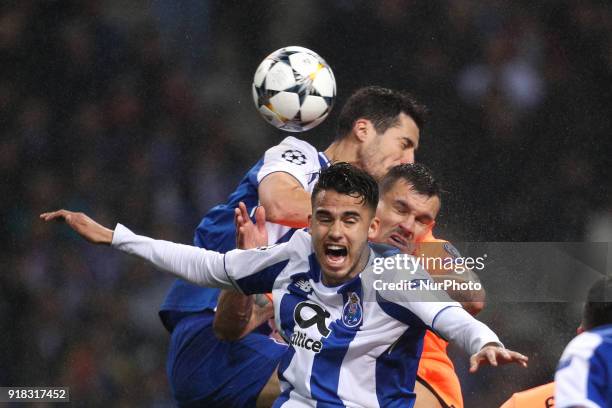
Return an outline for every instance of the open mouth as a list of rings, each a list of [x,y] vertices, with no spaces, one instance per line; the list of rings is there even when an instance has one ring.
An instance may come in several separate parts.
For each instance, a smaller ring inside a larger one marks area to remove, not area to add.
[[[338,265],[342,264],[348,255],[348,251],[346,247],[339,245],[331,244],[325,246],[325,255],[328,261],[332,265]]]
[[[409,245],[409,242],[398,234],[393,234],[389,237],[391,241],[392,241],[398,245],[404,247]]]

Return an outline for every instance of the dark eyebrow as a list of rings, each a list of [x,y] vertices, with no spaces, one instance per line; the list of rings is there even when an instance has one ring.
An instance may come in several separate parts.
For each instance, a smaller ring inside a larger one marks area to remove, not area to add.
[[[360,218],[360,213],[355,211],[349,211],[342,213],[342,215],[343,218],[348,217],[355,217]]]
[[[324,215],[331,216],[331,212],[325,209],[318,209],[316,210],[315,211],[315,215]]]

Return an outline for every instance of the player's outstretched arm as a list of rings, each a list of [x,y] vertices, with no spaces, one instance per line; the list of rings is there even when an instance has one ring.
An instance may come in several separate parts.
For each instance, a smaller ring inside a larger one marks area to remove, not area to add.
[[[489,364],[492,366],[496,366],[504,364],[515,363],[519,364],[524,367],[527,367],[528,357],[514,351],[506,349],[495,343],[491,343],[484,346],[478,353],[474,354],[470,357],[470,367],[469,372],[474,373],[478,370],[480,366]]]
[[[85,214],[80,212],[73,212],[62,209],[57,211],[49,212],[41,214],[40,218],[46,221],[56,220],[60,221],[64,221],[75,231],[82,237],[90,243],[97,244],[111,245],[113,236],[113,230],[102,226]]]
[[[74,230],[86,240],[95,244],[111,245],[115,248],[148,261],[160,269],[166,271],[197,285],[217,288],[228,289],[235,288],[226,273],[223,254],[191,246],[165,241],[153,239],[135,234],[119,223],[114,231],[102,226],[86,215],[65,210],[60,210],[52,212],[45,213],[40,216],[44,221],[63,220]],[[252,273],[258,272],[253,268]]]
[[[461,307],[457,307],[450,304],[446,308],[443,302],[431,310],[435,311],[438,307],[443,307],[436,313],[431,327],[445,338],[455,343],[462,348],[470,355],[470,372],[476,372],[481,365],[489,364],[493,366],[510,363],[516,363],[526,367],[528,358],[520,353],[504,348],[497,335],[486,325],[476,319]]]

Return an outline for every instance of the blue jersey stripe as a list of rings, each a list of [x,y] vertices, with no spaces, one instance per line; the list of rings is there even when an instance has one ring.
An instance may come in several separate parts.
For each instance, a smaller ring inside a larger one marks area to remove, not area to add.
[[[381,407],[413,407],[417,395],[413,392],[416,379],[416,374],[423,346],[423,338],[425,330],[416,330],[410,327],[387,351],[377,358],[376,365],[376,390],[378,402]]]
[[[308,272],[311,279],[315,282],[319,282],[320,280],[321,273],[320,266],[318,262],[314,253],[313,253],[308,257],[309,263],[309,272]]]
[[[377,397],[381,406],[407,406],[412,407],[416,396],[413,392],[417,369],[422,349],[426,326],[422,320],[408,309],[384,299],[376,292],[376,300],[381,309],[391,317],[408,325],[409,329],[383,354],[377,360],[376,367]]]
[[[601,406],[612,406],[612,325],[605,325],[590,331],[602,337],[602,341],[595,349],[589,361],[589,370],[587,376],[587,398]]]
[[[395,303],[390,302],[385,299],[376,291],[376,299],[378,304],[384,312],[393,318],[401,322],[406,324],[410,327],[415,328],[423,328],[423,334],[426,327],[424,322],[410,310]]]
[[[278,276],[287,265],[290,259],[288,259],[272,265],[255,274],[236,280],[236,283],[244,293],[248,295],[252,294],[267,293],[272,292],[274,282]]]
[[[290,385],[285,391],[280,394],[278,398],[274,401],[272,408],[277,408],[281,407],[284,403],[288,401],[290,396],[291,390],[292,392],[294,388]]]
[[[338,394],[338,387],[342,363],[351,344],[363,323],[361,318],[358,324],[348,327],[343,320],[347,313],[343,309],[343,318],[334,322],[330,326],[332,336],[320,339],[323,345],[320,352],[314,356],[310,381],[311,395],[317,402],[317,407],[335,407],[344,405]],[[358,278],[341,287],[339,291],[343,296],[343,302],[345,309],[354,293],[359,300],[356,308],[362,316],[363,310],[362,298],[363,298],[361,278]]]
[[[291,238],[297,229],[295,228],[293,228],[288,231],[281,237],[275,242],[276,244],[288,242]]]
[[[285,294],[281,299],[279,310],[281,325],[279,328],[284,339],[290,344],[290,338],[294,331],[295,321],[293,317],[293,312],[297,304],[304,300],[303,298],[290,294]],[[283,356],[278,367],[278,375],[281,380],[286,381],[286,380],[283,374],[289,365],[295,353],[293,346],[290,346],[287,351]]]
[[[311,392],[312,398],[318,401],[317,407],[322,406],[321,403],[331,404],[331,406],[344,406],[338,395],[338,386],[341,366],[351,342],[355,337],[357,331],[348,329],[335,320],[330,326],[331,332],[334,334],[330,337],[321,339],[323,345],[321,351],[314,357],[312,367],[310,382]]]
[[[606,386],[610,386],[609,378],[609,374],[606,373],[606,363],[603,359],[601,353],[604,345],[600,345],[595,351],[593,355],[589,360],[589,367],[587,377],[587,398],[601,406],[606,406],[605,395],[605,390]],[[608,392],[612,395],[612,390]]]
[[[321,169],[325,169],[330,166],[330,162],[324,152],[319,152],[318,156],[319,162]]]

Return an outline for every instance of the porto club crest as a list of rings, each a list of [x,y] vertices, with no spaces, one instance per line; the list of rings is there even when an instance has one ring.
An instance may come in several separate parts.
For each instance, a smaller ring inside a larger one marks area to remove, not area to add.
[[[354,292],[350,292],[347,301],[343,308],[342,320],[344,324],[348,327],[355,327],[361,323],[363,314],[362,308],[359,296]]]

